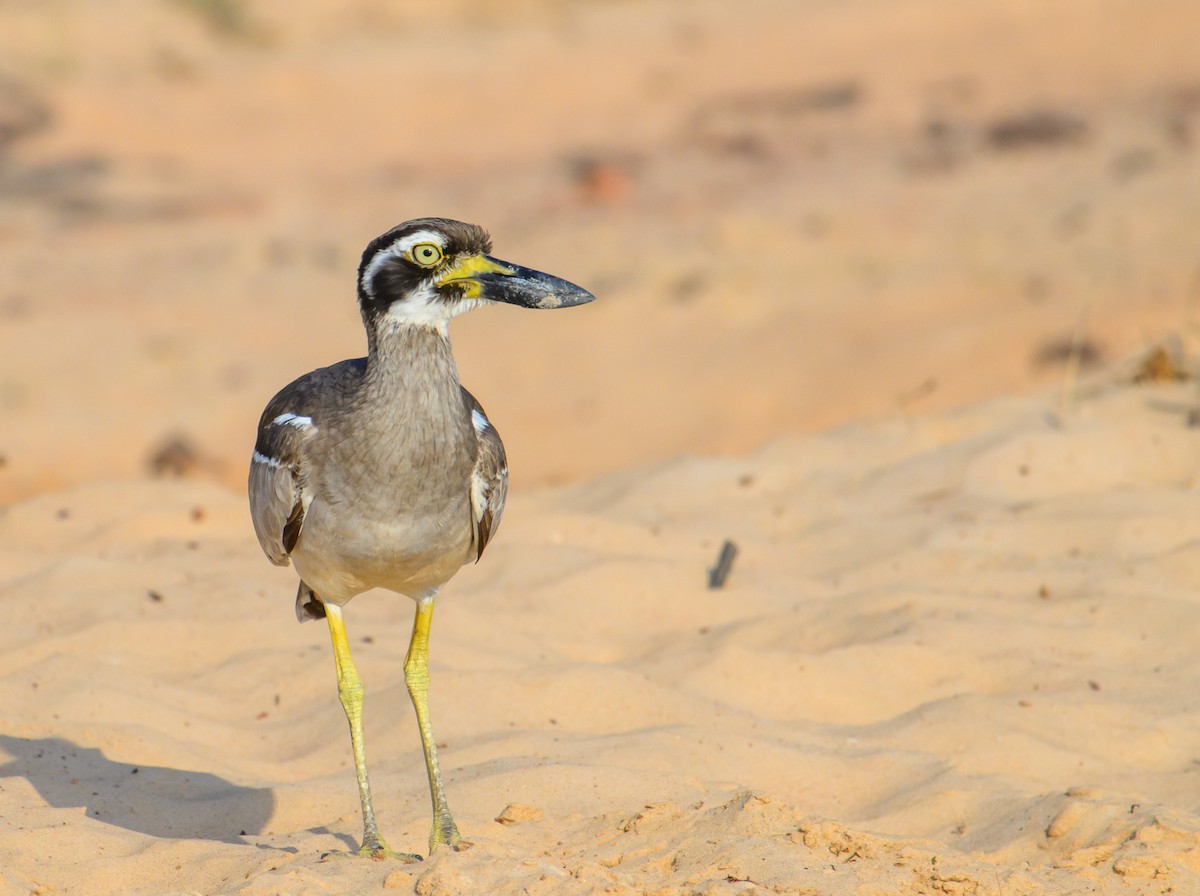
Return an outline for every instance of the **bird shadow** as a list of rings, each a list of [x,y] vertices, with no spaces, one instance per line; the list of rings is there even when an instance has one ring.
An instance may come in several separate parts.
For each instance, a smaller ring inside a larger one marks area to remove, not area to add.
[[[61,738],[30,739],[0,735],[0,748],[12,758],[0,767],[0,779],[17,776],[28,780],[48,804],[57,808],[84,808],[89,818],[159,838],[201,839],[243,844],[245,835],[261,833],[274,808],[275,799],[271,789],[239,786],[209,773],[146,765],[134,765],[109,759],[98,749],[80,746]]]
[[[354,852],[359,848],[360,844],[354,837],[347,833],[343,832],[335,832],[325,826],[320,826],[307,829],[308,833],[320,835],[328,836],[341,842],[346,848],[346,852]]]

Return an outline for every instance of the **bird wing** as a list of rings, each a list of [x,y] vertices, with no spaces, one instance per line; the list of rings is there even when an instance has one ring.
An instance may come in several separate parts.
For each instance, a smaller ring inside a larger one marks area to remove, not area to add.
[[[477,438],[477,448],[474,466],[470,478],[470,500],[472,519],[472,541],[478,561],[499,524],[503,511],[507,492],[508,468],[504,446],[497,431],[487,418],[480,403],[464,387],[463,396],[470,411]]]
[[[313,496],[307,484],[309,462],[306,456],[306,447],[317,434],[320,421],[316,396],[323,393],[343,394],[353,387],[365,369],[365,359],[355,359],[315,371],[298,379],[283,389],[269,402],[260,419],[255,447],[250,467],[248,487],[252,520],[260,544],[267,557],[276,565],[285,566],[301,534],[305,516]]]
[[[248,487],[252,520],[261,547],[272,563],[282,566],[288,565],[288,558],[298,539],[311,496],[305,490],[304,440],[308,437],[303,420],[312,429],[311,417],[278,411],[278,395],[263,414],[250,467]]]

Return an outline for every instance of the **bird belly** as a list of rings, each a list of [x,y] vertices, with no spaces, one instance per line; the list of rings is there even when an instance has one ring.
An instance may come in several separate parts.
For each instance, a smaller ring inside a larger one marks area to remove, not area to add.
[[[327,506],[314,501],[310,507],[299,539],[291,557],[297,572],[322,600],[341,605],[358,593],[374,588],[384,588],[415,598],[445,583],[472,557],[469,507],[465,501],[443,508],[441,512],[417,516],[397,514],[383,520],[355,512],[335,515]]]

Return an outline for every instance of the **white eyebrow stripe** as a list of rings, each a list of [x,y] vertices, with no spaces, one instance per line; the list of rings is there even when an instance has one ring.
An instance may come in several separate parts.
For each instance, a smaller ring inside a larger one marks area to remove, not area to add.
[[[285,413],[278,416],[272,421],[274,425],[290,425],[301,429],[313,426],[311,417],[305,416],[301,416],[291,413]]]
[[[423,243],[434,243],[442,249],[446,248],[446,235],[433,230],[420,230],[402,237],[391,243],[385,252],[402,253],[409,251],[416,245]]]
[[[404,257],[416,245],[422,243],[433,243],[444,251],[446,250],[446,236],[434,230],[420,230],[399,238],[376,254],[363,270],[361,281],[362,288],[367,295],[372,296],[371,284],[378,270],[392,259]]]

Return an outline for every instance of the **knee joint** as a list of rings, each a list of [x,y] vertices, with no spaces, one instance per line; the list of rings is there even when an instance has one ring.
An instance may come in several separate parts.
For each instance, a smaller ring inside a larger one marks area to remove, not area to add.
[[[365,691],[362,681],[358,679],[352,679],[340,678],[338,682],[339,696],[343,705],[348,705],[361,702]]]

